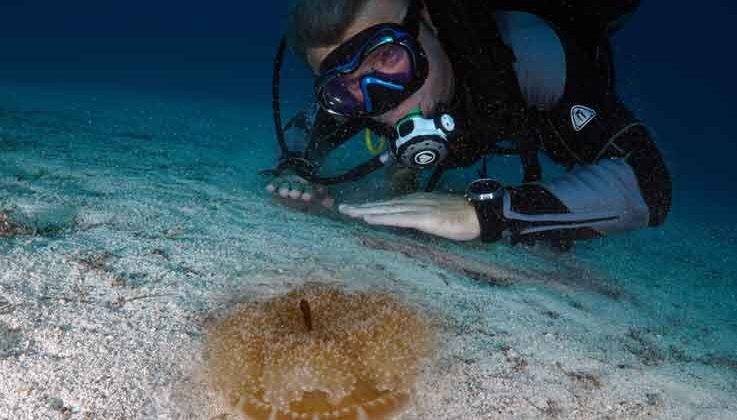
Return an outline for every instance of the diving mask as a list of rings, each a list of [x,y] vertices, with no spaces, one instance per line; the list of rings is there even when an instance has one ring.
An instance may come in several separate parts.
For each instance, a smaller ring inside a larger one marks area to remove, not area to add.
[[[379,24],[362,31],[331,52],[322,62],[318,76],[315,82],[315,94],[319,104],[326,111],[332,114],[348,118],[361,118],[381,115],[395,108],[420,89],[427,77],[429,66],[425,52],[417,40],[420,24],[420,5],[418,0],[412,0],[402,24]]]
[[[370,150],[375,157],[340,175],[325,177],[319,175],[321,165],[307,158],[306,153],[290,150],[281,121],[281,109],[279,97],[281,69],[286,48],[286,39],[282,39],[274,63],[273,99],[274,117],[276,132],[282,154],[279,168],[267,172],[272,175],[280,173],[287,168],[295,169],[299,175],[313,182],[328,185],[358,180],[383,167],[399,162],[405,166],[421,169],[437,166],[449,155],[451,140],[458,136],[455,120],[448,114],[440,113],[434,118],[424,118],[418,107],[393,127],[380,126],[368,117],[380,115],[395,108],[420,89],[427,79],[429,66],[425,52],[417,41],[420,25],[421,0],[412,0],[402,24],[380,24],[364,30],[329,54],[323,61],[315,85],[315,95],[320,108],[329,114],[344,117],[344,122],[363,125],[386,137],[390,146],[387,151]],[[349,137],[357,132],[349,129],[344,133]],[[304,150],[311,150],[314,138]]]

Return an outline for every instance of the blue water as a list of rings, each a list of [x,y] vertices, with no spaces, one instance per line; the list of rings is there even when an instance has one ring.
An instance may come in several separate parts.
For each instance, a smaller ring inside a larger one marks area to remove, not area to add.
[[[154,5],[141,1],[123,4],[80,1],[62,5],[45,5],[41,11],[37,2],[23,0],[3,2],[0,24],[1,77],[5,81],[69,83],[96,83],[140,89],[175,90],[196,95],[217,95],[269,106],[272,51],[285,21],[286,5],[270,6],[223,0],[213,7],[185,6],[170,2],[158,2]],[[678,192],[689,191],[686,202],[699,201],[705,207],[726,209],[735,202],[735,188],[728,171],[737,152],[732,104],[737,90],[733,79],[737,65],[733,52],[735,4],[710,0],[696,6],[686,3],[664,5],[653,1],[645,2],[629,25],[616,38],[620,92],[637,114],[651,125],[674,173]],[[257,22],[248,20],[257,13]]]
[[[285,23],[286,2],[260,3],[231,0],[208,3],[149,1],[106,2],[82,0],[44,4],[29,0],[4,0],[0,6],[0,125],[0,189],[0,210],[17,205],[28,212],[40,236],[0,242],[0,261],[14,261],[13,271],[35,273],[33,253],[63,273],[67,264],[66,256],[98,248],[111,250],[121,261],[110,270],[129,276],[132,283],[158,272],[183,292],[181,310],[195,312],[209,305],[208,289],[234,291],[223,285],[237,277],[267,270],[277,274],[295,258],[307,265],[316,259],[336,272],[354,264],[375,275],[370,254],[353,257],[348,239],[320,244],[322,231],[351,236],[353,226],[344,221],[284,211],[263,192],[263,180],[254,174],[272,164],[277,154],[271,124],[271,77],[273,52]],[[727,378],[737,378],[737,274],[737,230],[733,222],[737,200],[737,130],[735,110],[737,63],[734,53],[736,3],[707,0],[698,3],[645,1],[635,17],[614,39],[620,93],[636,114],[652,128],[674,178],[674,207],[665,227],[580,244],[572,254],[560,257],[537,249],[521,258],[514,249],[463,248],[442,241],[436,246],[467,256],[502,262],[559,264],[564,273],[595,272],[633,296],[631,306],[581,299],[595,316],[600,302],[604,316],[555,322],[579,344],[590,338],[596,348],[608,348],[612,332],[642,326],[642,332],[627,334],[638,358],[664,360],[673,378],[714,384],[737,402],[737,391]],[[310,92],[305,71],[293,61],[286,62],[287,111],[298,108]],[[523,311],[538,305],[554,307],[545,290],[533,293],[524,288],[510,300],[519,299],[523,319],[534,327]],[[428,261],[397,261],[385,256],[382,264],[422,276]],[[687,412],[724,419],[727,405],[720,399]],[[0,272],[0,297],[12,298],[22,280]],[[140,247],[150,243],[171,255],[164,268]],[[551,288],[566,305],[578,298],[566,285]],[[471,297],[455,289],[459,301],[480,306],[487,288]],[[525,333],[519,326],[505,325],[498,316],[490,321],[500,331]],[[531,354],[533,346],[512,334],[506,340]],[[515,174],[514,162],[496,162],[505,172]],[[0,334],[7,321],[0,302]],[[646,352],[644,343],[652,343],[661,351]],[[657,390],[667,398],[674,389]],[[28,289],[42,288],[32,281]],[[694,366],[709,366],[693,373]]]
[[[736,129],[734,123],[734,108],[730,105],[737,92],[734,76],[737,69],[737,59],[730,53],[735,31],[733,20],[737,14],[737,6],[731,2],[721,1],[669,4],[646,0],[631,23],[617,38],[621,93],[633,107],[656,131],[660,146],[666,154],[675,176],[677,200],[697,212],[705,208],[718,214],[728,214],[735,201],[732,161],[737,154]]]

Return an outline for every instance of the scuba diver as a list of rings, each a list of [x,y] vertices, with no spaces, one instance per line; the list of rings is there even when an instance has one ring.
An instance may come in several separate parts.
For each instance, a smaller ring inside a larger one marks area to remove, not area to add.
[[[392,0],[295,0],[290,11],[290,32],[282,41],[274,67],[274,114],[281,155],[278,167],[265,173],[274,177],[266,189],[282,198],[334,206],[326,186],[355,181],[381,168],[406,168],[432,171],[424,191],[385,201],[339,207],[340,213],[372,224],[413,229],[452,240],[493,242],[503,238],[514,243],[552,242],[566,248],[576,241],[663,224],[671,204],[671,180],[667,167],[648,130],[616,96],[610,37],[638,7],[639,0],[589,2],[584,0],[552,1]],[[280,70],[287,45],[310,66],[315,76],[315,104],[282,125],[279,97]],[[389,139],[389,149],[343,174],[330,177],[320,176],[321,163],[330,152],[366,128]],[[487,176],[486,157],[496,155],[519,155],[524,177],[521,185],[505,185]],[[465,168],[481,162],[480,178],[468,185],[465,195],[434,192],[445,170]],[[567,170],[562,177],[544,180],[539,156],[541,152]]]

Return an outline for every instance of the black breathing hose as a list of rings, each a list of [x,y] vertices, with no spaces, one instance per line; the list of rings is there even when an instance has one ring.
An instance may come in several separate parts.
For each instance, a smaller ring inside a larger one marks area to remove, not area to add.
[[[284,130],[282,125],[280,101],[280,89],[281,69],[283,62],[287,42],[286,37],[282,37],[277,52],[274,62],[272,85],[272,105],[276,136],[281,150],[281,160],[286,159],[289,155],[288,148],[285,139]]]

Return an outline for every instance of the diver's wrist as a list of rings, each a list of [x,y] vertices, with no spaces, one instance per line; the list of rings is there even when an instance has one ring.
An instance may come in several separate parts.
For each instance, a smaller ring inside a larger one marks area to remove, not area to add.
[[[503,216],[503,212],[502,199],[495,201],[485,201],[473,203],[474,205],[479,222],[479,239],[483,242],[487,243],[491,242],[495,242],[501,239],[503,233],[507,226],[506,220]]]
[[[466,192],[466,198],[473,206],[475,210],[479,225],[479,237],[482,242],[495,242],[501,239],[504,231],[507,227],[507,222],[503,212],[503,207],[506,191],[499,182],[488,179],[482,179],[470,184]]]

